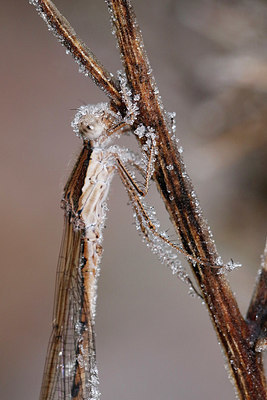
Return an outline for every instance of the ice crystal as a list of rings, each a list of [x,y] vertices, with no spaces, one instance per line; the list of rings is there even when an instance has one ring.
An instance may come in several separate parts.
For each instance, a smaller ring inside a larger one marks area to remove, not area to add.
[[[237,268],[243,267],[242,266],[242,264],[238,262],[233,262],[235,261],[231,260],[224,266],[225,270],[230,272]]]
[[[174,169],[174,166],[170,164],[171,165],[167,165],[166,168],[166,169],[170,171]]]
[[[223,261],[221,257],[222,256],[220,256],[216,258],[215,262],[215,266],[218,267],[222,267],[218,269],[218,273],[220,274],[224,274],[226,271],[229,272],[230,272],[237,268],[242,267],[242,264],[238,262],[235,262],[231,259],[229,262],[225,263]]]
[[[140,124],[135,130],[134,132],[136,136],[140,139],[144,137],[145,136],[146,128],[143,124]]]
[[[175,134],[176,130],[176,122],[175,117],[176,119],[176,113],[174,112],[167,112],[166,115],[167,115],[167,119],[169,119],[171,127],[172,133]]]

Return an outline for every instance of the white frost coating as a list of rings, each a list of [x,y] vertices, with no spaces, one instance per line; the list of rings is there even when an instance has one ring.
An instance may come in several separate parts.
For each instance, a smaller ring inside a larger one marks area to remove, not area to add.
[[[140,99],[140,95],[138,94],[134,96],[133,96],[128,84],[127,78],[125,73],[121,71],[117,71],[118,81],[119,79],[120,85],[120,92],[122,96],[123,103],[125,104],[127,111],[126,115],[124,118],[124,122],[129,125],[131,126],[133,124],[137,117],[139,113],[138,102]]]
[[[261,268],[258,273],[258,275],[260,274],[261,270],[262,270],[266,271],[267,269],[267,239],[266,237],[266,241],[263,255],[261,257]]]
[[[125,73],[121,71],[117,72],[118,79],[120,83],[120,92],[122,96],[123,102],[126,106],[127,111],[126,116],[122,119],[125,123],[131,126],[135,122],[137,118],[139,113],[138,102],[141,99],[139,94],[133,96],[128,84],[127,78]],[[146,127],[140,123],[134,132],[139,138],[145,138],[146,140],[142,147],[142,158],[141,163],[148,166],[148,158],[147,154],[152,153],[151,167],[149,171],[149,180],[154,172],[154,167],[155,157],[158,153],[157,144],[157,137],[155,131],[153,127]]]
[[[148,175],[148,180],[150,180],[153,175],[154,171],[154,166],[156,161],[156,157],[158,153],[157,142],[157,136],[153,127],[146,127],[142,124],[139,124],[135,130],[134,132],[136,136],[140,139],[145,138],[146,140],[142,147],[142,156],[139,162],[139,166],[144,166],[143,169],[146,170],[148,165],[149,165],[149,157],[151,157],[151,162],[150,169],[147,171]]]

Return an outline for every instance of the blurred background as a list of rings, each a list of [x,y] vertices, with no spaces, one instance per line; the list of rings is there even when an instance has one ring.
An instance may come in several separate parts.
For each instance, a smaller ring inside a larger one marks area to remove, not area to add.
[[[151,63],[166,109],[177,113],[177,134],[184,149],[184,158],[204,212],[214,234],[219,252],[227,262],[231,257],[244,266],[229,276],[243,314],[248,307],[265,242],[266,228],[266,176],[267,76],[267,2],[258,0],[248,1],[197,0],[133,1]],[[59,205],[64,184],[81,146],[70,127],[75,108],[82,104],[105,101],[104,94],[87,78],[78,72],[78,67],[47,29],[33,7],[26,1],[16,1],[2,3],[1,21],[2,39],[1,76],[1,123],[2,129],[0,149],[1,199],[0,362],[0,399],[33,400],[38,399],[51,322],[56,268],[63,224],[63,213]],[[104,237],[104,252],[97,310],[97,353],[103,400],[134,399],[173,400],[235,399],[235,394],[224,367],[225,362],[205,308],[200,301],[187,296],[188,288],[174,277],[148,250],[136,233],[127,196],[117,176],[113,182],[109,198],[109,212]],[[77,32],[107,68],[113,73],[121,68],[118,50],[110,30],[109,16],[104,1],[90,0],[57,0],[56,5],[69,20]],[[159,213],[163,228],[170,228],[170,223],[155,188],[151,185],[150,196]],[[127,145],[136,149],[135,139],[127,138]]]

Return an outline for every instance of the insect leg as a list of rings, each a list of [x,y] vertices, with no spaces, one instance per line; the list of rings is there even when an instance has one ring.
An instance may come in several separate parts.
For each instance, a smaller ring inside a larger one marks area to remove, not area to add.
[[[181,280],[188,284],[192,292],[193,293],[202,298],[202,295],[198,291],[194,285],[191,279],[188,275],[183,269],[181,265],[180,261],[175,261],[176,255],[171,254],[169,247],[174,248],[188,258],[192,258],[185,251],[176,245],[171,242],[164,234],[160,233],[155,225],[152,221],[145,208],[145,205],[140,201],[140,196],[131,185],[128,180],[126,176],[120,170],[121,179],[125,186],[129,196],[132,205],[134,210],[138,225],[145,239],[150,245],[154,253],[158,253],[158,248],[160,248],[160,259],[169,265],[171,269],[173,274],[175,274],[181,278]],[[198,262],[200,261],[194,258],[194,262]],[[163,245],[167,248],[165,250]]]
[[[128,169],[122,161],[119,155],[117,154],[114,155],[116,159],[118,166],[119,170],[127,180],[135,189],[138,194],[143,197],[145,197],[148,192],[148,190],[149,182],[153,173],[153,165],[154,153],[154,149],[153,144],[151,148],[152,149],[150,149],[146,171],[144,171],[142,167],[138,164],[133,161],[129,160],[128,162],[129,162],[135,167],[143,174],[145,175],[145,178],[144,189],[141,189],[131,174]]]

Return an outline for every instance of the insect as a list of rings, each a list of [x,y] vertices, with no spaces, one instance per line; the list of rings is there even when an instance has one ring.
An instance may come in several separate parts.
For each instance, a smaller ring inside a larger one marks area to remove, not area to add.
[[[78,130],[83,139],[83,147],[65,188],[62,203],[65,215],[64,230],[58,265],[52,330],[45,367],[40,399],[83,399],[98,398],[98,373],[95,359],[94,330],[97,279],[99,274],[99,266],[102,249],[102,230],[105,217],[105,201],[115,168],[111,153],[103,147],[108,140],[107,131],[114,117],[110,109],[104,104],[80,109],[78,116]]]
[[[102,249],[103,228],[106,214],[106,201],[111,181],[117,168],[132,202],[138,224],[146,240],[150,241],[154,245],[153,251],[159,250],[164,256],[164,262],[168,261],[173,273],[178,275],[192,286],[190,278],[183,272],[180,262],[170,252],[166,247],[173,246],[167,237],[160,233],[156,227],[156,223],[147,207],[141,199],[144,193],[139,188],[123,163],[129,162],[141,168],[135,156],[126,149],[122,149],[114,145],[108,146],[115,132],[124,128],[126,124],[111,109],[107,103],[101,103],[94,106],[81,106],[72,124],[75,132],[83,138],[83,148],[64,189],[62,204],[64,211],[64,230],[57,271],[56,289],[53,316],[53,326],[48,349],[41,391],[40,400],[93,399],[98,399],[100,395],[98,387],[98,374],[95,351],[95,319],[97,287]],[[151,165],[153,157],[151,155],[146,173],[146,183],[151,175]]]

